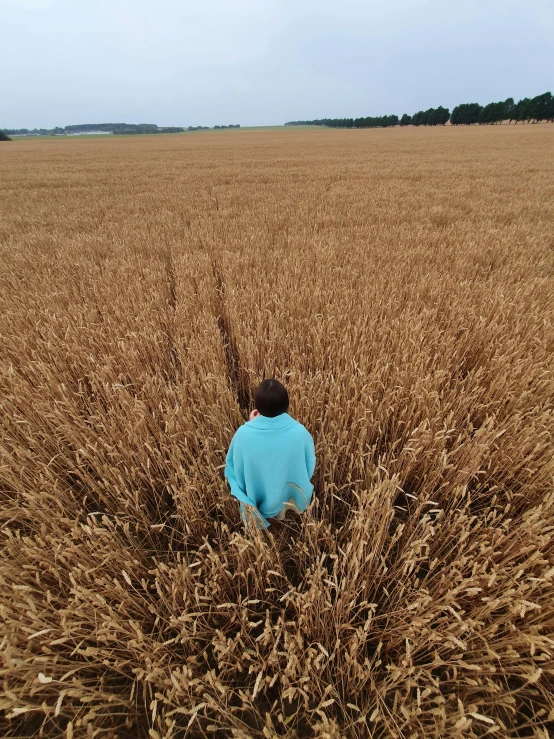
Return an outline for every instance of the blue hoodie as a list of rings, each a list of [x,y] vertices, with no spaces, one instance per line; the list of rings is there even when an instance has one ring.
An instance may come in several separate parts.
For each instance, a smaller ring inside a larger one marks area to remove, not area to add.
[[[285,412],[273,418],[260,415],[242,425],[233,436],[226,459],[225,475],[230,485],[232,494],[241,504],[241,514],[245,520],[245,506],[252,506],[259,515],[258,523],[261,528],[269,526],[267,519],[278,515],[287,501],[292,498],[300,511],[305,511],[311,500],[313,489],[311,481],[316,462],[313,438],[305,427]]]

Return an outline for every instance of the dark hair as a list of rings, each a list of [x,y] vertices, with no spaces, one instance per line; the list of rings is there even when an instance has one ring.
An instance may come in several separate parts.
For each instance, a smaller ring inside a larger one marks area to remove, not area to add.
[[[256,408],[261,415],[272,418],[287,412],[289,405],[289,397],[286,389],[277,379],[266,379],[261,382],[256,391],[254,400]]]

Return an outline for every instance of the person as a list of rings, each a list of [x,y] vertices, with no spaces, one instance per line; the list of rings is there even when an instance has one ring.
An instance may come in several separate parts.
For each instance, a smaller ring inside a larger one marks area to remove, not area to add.
[[[314,443],[311,435],[305,427],[288,414],[289,398],[286,388],[276,379],[265,379],[257,388],[254,400],[255,408],[250,415],[250,420],[242,425],[233,436],[226,458],[225,476],[230,486],[231,494],[239,501],[242,520],[248,523],[250,513],[260,528],[270,527],[269,519],[283,520],[289,508],[302,514],[311,502],[313,490],[312,478],[316,463]]]

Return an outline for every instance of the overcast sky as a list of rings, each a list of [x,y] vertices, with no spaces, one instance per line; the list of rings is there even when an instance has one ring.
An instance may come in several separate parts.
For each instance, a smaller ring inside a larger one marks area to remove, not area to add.
[[[450,108],[461,102],[487,102],[535,95],[554,88],[554,0],[259,0],[0,0],[0,128],[39,127],[97,122],[152,122],[160,125],[281,124],[287,120],[411,113],[441,104]]]

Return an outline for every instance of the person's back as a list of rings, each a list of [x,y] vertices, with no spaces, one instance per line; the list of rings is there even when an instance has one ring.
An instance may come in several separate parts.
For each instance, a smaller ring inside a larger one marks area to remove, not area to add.
[[[311,480],[315,467],[315,453],[313,440],[306,428],[288,414],[288,394],[283,385],[276,380],[265,380],[259,385],[255,398],[256,410],[251,413],[250,420],[238,429],[233,438],[226,459],[225,475],[230,485],[232,494],[241,504],[241,514],[245,517],[245,506],[251,506],[261,526],[269,526],[268,518],[281,518],[288,507],[304,512],[311,500],[313,489]]]

